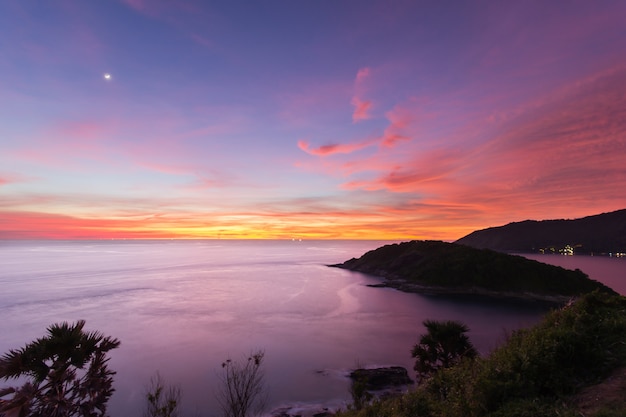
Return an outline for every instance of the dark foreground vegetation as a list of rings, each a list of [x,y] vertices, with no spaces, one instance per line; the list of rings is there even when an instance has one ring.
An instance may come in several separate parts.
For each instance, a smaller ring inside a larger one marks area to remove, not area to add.
[[[406,394],[382,400],[377,400],[359,410],[347,411],[339,414],[346,417],[378,416],[383,417],[575,417],[616,417],[626,415],[626,385],[623,380],[608,393],[600,389],[594,395],[597,402],[591,409],[580,402],[583,393],[614,374],[622,372],[626,364],[626,298],[595,291],[558,310],[550,312],[540,324],[530,329],[520,330],[511,334],[506,343],[484,358],[470,356],[447,368],[442,367]],[[612,402],[603,402],[605,398],[618,398]]]
[[[406,393],[378,399],[368,393],[369,381],[353,372],[353,405],[338,415],[348,417],[380,416],[385,417],[614,417],[626,415],[626,297],[594,291],[559,309],[548,313],[542,322],[533,328],[514,331],[503,345],[484,358],[479,357],[466,335],[467,327],[457,322],[425,321],[427,331],[412,349],[419,384]],[[25,348],[11,351],[0,358],[0,378],[7,380],[20,376],[28,379],[21,387],[0,389],[0,416],[90,416],[107,416],[106,403],[112,393],[113,372],[107,368],[107,352],[119,346],[119,341],[95,332],[85,332],[83,320],[71,325],[66,323],[50,326],[47,336],[29,344]],[[243,361],[225,361],[223,365],[223,390],[216,395],[225,417],[242,417],[255,415],[264,399],[264,381],[261,367],[264,353],[260,350]],[[157,374],[146,394],[146,417],[173,417],[179,415],[180,390],[166,386]]]
[[[608,293],[615,294],[613,290],[594,280],[579,270],[573,271],[516,256],[485,249],[477,249],[458,244],[435,241],[412,241],[398,244],[387,245],[368,252],[358,259],[354,258],[343,263],[333,266],[365,273],[386,278],[384,285],[411,292],[442,294],[472,294],[563,302],[572,297],[598,290]]]
[[[118,340],[105,336],[98,332],[87,332],[83,330],[85,322],[81,320],[74,324],[63,323],[50,326],[47,330],[47,335],[28,344],[23,348],[10,351],[0,358],[0,378],[6,379],[28,378],[21,387],[0,388],[0,416],[34,416],[38,417],[93,416],[106,416],[107,403],[113,392],[113,376],[115,372],[109,369],[107,353],[121,344]]]
[[[0,379],[25,381],[21,386],[0,388],[0,417],[108,417],[107,403],[114,391],[113,384],[114,371],[108,368],[108,352],[120,346],[120,341],[96,332],[84,331],[85,320],[81,320],[73,324],[65,323],[51,325],[47,330],[47,334],[22,348],[11,350],[0,358]],[[259,414],[263,410],[266,392],[262,366],[264,358],[264,351],[256,351],[241,361],[229,359],[222,363],[221,385],[215,396],[224,417],[246,417]],[[166,384],[157,371],[146,391],[144,417],[179,417],[182,394],[179,387]]]
[[[485,248],[504,252],[533,253],[540,252],[551,253],[563,251],[567,248],[579,254],[604,254],[620,252],[626,254],[626,209],[572,220],[548,220],[538,221],[528,220],[476,231],[460,239],[456,243],[482,249]]]

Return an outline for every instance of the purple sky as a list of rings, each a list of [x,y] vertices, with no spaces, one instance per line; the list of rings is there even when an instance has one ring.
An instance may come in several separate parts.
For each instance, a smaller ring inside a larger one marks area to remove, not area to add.
[[[68,238],[149,237],[457,239],[473,230],[526,219],[572,218],[626,208],[626,2],[620,1],[254,1],[66,1],[4,0],[0,10],[0,238]]]

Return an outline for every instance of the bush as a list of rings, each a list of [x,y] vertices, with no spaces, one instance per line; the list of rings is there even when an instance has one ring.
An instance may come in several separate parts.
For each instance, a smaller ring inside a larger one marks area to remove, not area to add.
[[[594,292],[563,308],[549,313],[542,322],[533,328],[514,332],[505,344],[486,357],[473,360],[463,360],[455,366],[440,369],[414,391],[401,397],[374,404],[353,415],[366,416],[373,410],[373,415],[387,416],[442,417],[544,417],[553,416],[572,417],[580,415],[571,400],[581,388],[595,383],[607,377],[611,371],[626,364],[626,298]],[[626,408],[626,404],[618,404],[602,410],[597,416],[617,417]]]
[[[166,386],[158,371],[155,376],[151,378],[150,385],[146,394],[146,410],[143,417],[178,417],[181,400],[181,392],[179,386]]]
[[[264,351],[257,351],[249,356],[246,361],[237,362],[229,359],[222,363],[223,373],[221,377],[222,384],[217,394],[217,399],[221,407],[225,417],[246,417],[260,413],[265,405],[265,387],[264,376],[262,365],[264,358]]]

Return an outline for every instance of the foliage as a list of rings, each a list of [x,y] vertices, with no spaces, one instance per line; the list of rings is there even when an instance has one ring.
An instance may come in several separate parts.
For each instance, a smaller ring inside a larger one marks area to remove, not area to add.
[[[81,320],[73,324],[64,323],[51,325],[47,330],[47,336],[30,343],[21,349],[11,350],[0,358],[0,378],[6,380],[16,378],[25,377],[29,380],[20,387],[11,387],[0,390],[0,413],[39,417],[102,416],[106,415],[106,404],[114,390],[112,386],[114,372],[108,369],[107,352],[119,346],[120,342],[116,339],[104,336],[98,332],[83,332],[85,321]]]
[[[427,333],[421,336],[418,344],[414,346],[411,352],[412,357],[416,359],[414,367],[419,380],[424,380],[432,375],[441,368],[447,368],[458,363],[461,359],[466,358],[472,359],[477,357],[478,353],[466,334],[470,330],[465,324],[454,321],[442,321],[424,320],[423,325],[427,328]]]
[[[571,296],[580,295],[591,292],[597,289],[612,294],[616,294],[613,290],[598,282],[590,279],[579,270],[573,271],[559,267],[545,264],[519,256],[510,255],[485,249],[477,249],[462,245],[437,241],[413,241],[398,244],[386,245],[367,253],[360,258],[351,260],[336,266],[388,278],[391,286],[395,282],[404,282],[440,288],[451,288],[471,293],[476,289],[500,292]]]
[[[147,408],[144,414],[144,417],[178,417],[181,400],[181,392],[179,386],[172,386],[166,387],[162,378],[158,372],[150,381],[150,386],[146,394]]]
[[[355,374],[351,375],[351,382],[349,391],[352,399],[352,404],[348,406],[350,409],[354,409],[358,410],[362,409],[365,405],[369,404],[373,398],[372,394],[367,390],[367,377],[362,374]],[[363,369],[363,365],[358,359],[355,363],[355,370]]]
[[[572,417],[581,415],[573,400],[581,389],[604,379],[615,369],[626,365],[626,298],[594,292],[565,307],[549,313],[540,324],[532,328],[514,332],[506,343],[485,358],[478,358],[472,361],[462,361],[449,368],[442,368],[414,391],[404,396],[373,404],[360,410],[344,414],[356,416],[481,417],[551,417],[555,416]],[[626,407],[625,403],[614,405],[601,411],[598,415],[617,416]]]
[[[260,413],[265,406],[266,388],[262,366],[264,358],[264,351],[260,350],[251,354],[246,360],[240,362],[229,359],[222,363],[223,374],[221,376],[221,386],[217,393],[217,399],[225,417],[246,417]]]

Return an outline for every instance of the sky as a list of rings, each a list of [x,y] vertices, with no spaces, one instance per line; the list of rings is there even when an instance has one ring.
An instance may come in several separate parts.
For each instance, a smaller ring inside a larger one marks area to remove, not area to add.
[[[299,239],[437,239],[453,241],[473,231],[517,221],[582,217],[626,208],[626,1],[566,1],[272,0],[268,1],[140,0],[73,1],[3,0],[0,4],[0,239],[260,238]]]

